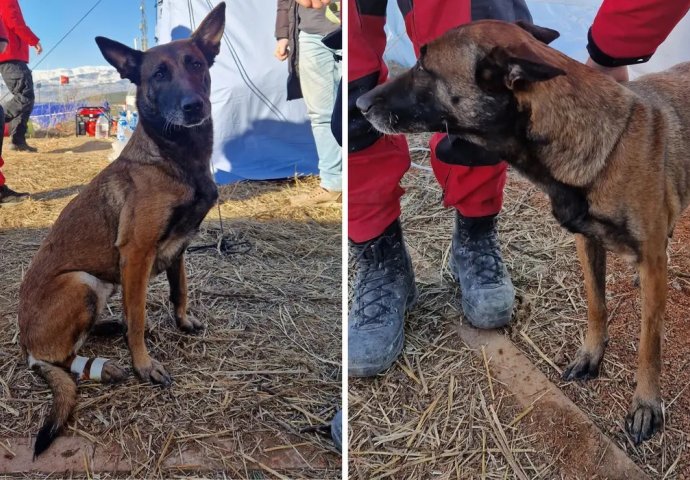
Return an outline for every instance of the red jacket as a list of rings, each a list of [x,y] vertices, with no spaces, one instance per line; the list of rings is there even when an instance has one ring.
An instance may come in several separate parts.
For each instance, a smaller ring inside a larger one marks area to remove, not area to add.
[[[1,53],[5,51],[8,44],[8,37],[7,32],[2,21],[0,17],[0,53]]]
[[[601,65],[611,67],[646,62],[690,9],[690,0],[604,0],[589,31],[587,48],[592,60]]]
[[[34,46],[39,43],[39,39],[28,27],[25,22],[17,0],[0,0],[0,16],[7,31],[7,35],[9,42],[7,49],[0,55],[0,62],[12,60],[17,60],[28,63],[29,59],[29,46]]]

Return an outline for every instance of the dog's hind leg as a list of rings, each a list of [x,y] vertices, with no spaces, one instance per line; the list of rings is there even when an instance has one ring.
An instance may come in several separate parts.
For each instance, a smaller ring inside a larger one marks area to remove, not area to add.
[[[103,281],[85,272],[70,272],[58,276],[46,296],[41,299],[45,302],[41,315],[51,322],[44,321],[30,329],[32,346],[27,349],[35,360],[47,361],[71,370],[80,379],[88,378],[106,383],[115,383],[127,377],[126,372],[112,360],[98,359],[93,367],[94,375],[89,374],[95,359],[84,359],[81,363],[84,368],[78,369],[79,362],[73,361],[87,337],[99,323],[97,320],[114,288],[112,284]],[[51,329],[44,332],[43,326]]]
[[[49,447],[67,421],[76,403],[76,382],[68,370],[74,370],[76,355],[103,304],[108,285],[83,272],[69,272],[37,285],[33,289],[21,291],[19,321],[22,346],[27,355],[29,366],[37,371],[48,383],[53,393],[53,400],[50,412],[38,434],[33,453],[38,456]],[[114,361],[101,361],[95,365],[100,372],[99,377],[103,382],[113,382],[125,378],[125,373]]]
[[[663,238],[656,242],[650,238],[639,265],[642,302],[642,322],[638,358],[637,383],[631,408],[626,418],[626,430],[636,444],[649,439],[662,425],[663,421],[661,403],[660,381],[661,367],[661,355],[665,306],[667,293],[667,258]]]
[[[597,378],[608,339],[606,302],[605,297],[606,251],[601,243],[597,241],[578,234],[576,240],[578,254],[584,275],[588,307],[588,324],[584,343],[578,351],[575,358],[567,367],[563,373],[563,379],[567,380]]]
[[[178,328],[184,331],[191,333],[197,332],[203,329],[203,324],[192,316],[187,314],[187,281],[184,263],[184,253],[181,253],[178,258],[174,260],[170,267],[166,271],[166,273],[170,287],[170,299],[173,305],[175,318]]]

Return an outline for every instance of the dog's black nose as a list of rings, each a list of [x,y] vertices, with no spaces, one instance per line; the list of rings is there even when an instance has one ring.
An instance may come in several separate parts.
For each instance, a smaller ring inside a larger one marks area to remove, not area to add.
[[[372,92],[368,92],[360,97],[356,100],[356,105],[364,114],[368,111],[375,102],[376,98],[376,95],[372,95]]]
[[[197,95],[188,96],[183,98],[181,104],[182,110],[186,113],[198,113],[202,110],[203,106],[203,100]]]

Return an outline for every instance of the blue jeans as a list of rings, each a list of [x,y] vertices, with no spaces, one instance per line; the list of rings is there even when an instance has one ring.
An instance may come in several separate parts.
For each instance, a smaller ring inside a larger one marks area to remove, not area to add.
[[[335,60],[334,55],[341,55],[341,50],[332,50],[322,44],[322,35],[299,32],[299,72],[301,89],[310,119],[314,138],[319,159],[318,167],[320,172],[321,186],[327,190],[336,191],[342,191],[342,152],[331,131],[330,123],[336,97],[338,84],[341,77],[341,63]]]

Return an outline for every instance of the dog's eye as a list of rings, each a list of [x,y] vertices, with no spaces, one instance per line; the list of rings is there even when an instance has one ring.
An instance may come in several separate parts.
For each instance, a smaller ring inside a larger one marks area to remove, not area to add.
[[[192,67],[196,70],[198,70],[202,68],[202,63],[198,61],[194,61],[192,64]]]
[[[165,66],[161,66],[155,71],[154,76],[155,80],[162,80],[166,78],[167,74],[167,70]]]

